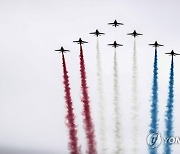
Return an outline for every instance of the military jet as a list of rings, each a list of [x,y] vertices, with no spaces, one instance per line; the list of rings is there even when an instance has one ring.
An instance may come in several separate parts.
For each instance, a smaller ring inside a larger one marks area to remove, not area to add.
[[[148,44],[156,48],[161,46],[165,46],[164,45],[158,44],[156,40],[154,44]]]
[[[65,50],[62,46],[60,49],[54,50],[57,51],[64,53],[68,51],[69,53],[70,51],[69,50]]]
[[[124,46],[120,44],[118,44],[115,40],[113,44],[107,44],[115,48],[120,46]]]
[[[127,35],[130,35],[134,37],[134,38],[140,35],[144,35],[143,34],[137,33],[135,29],[132,33],[128,33]]]
[[[164,53],[166,54],[170,54],[168,55],[172,56],[173,59],[173,56],[180,55],[180,54],[175,53],[173,50],[169,53]]]
[[[98,31],[98,30],[97,28],[95,32],[88,33],[91,34],[93,34],[97,36],[97,37],[105,34],[106,33],[102,33]]]
[[[116,19],[113,23],[108,23],[108,24],[113,26],[116,27],[120,25],[125,25],[122,23],[118,23]]]
[[[82,40],[80,37],[78,41],[73,41],[73,42],[77,43],[81,45],[82,44],[87,43],[89,42],[83,41]]]

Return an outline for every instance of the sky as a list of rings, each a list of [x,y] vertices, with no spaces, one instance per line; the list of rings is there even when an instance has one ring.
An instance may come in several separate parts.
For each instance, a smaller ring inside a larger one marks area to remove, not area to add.
[[[178,0],[161,0],[157,1],[129,0],[124,1],[120,0],[84,0],[71,1],[55,0],[30,0],[8,0],[0,2],[0,75],[0,152],[4,151],[4,154],[17,153],[39,153],[64,154],[68,153],[67,145],[68,143],[68,132],[65,123],[66,108],[64,99],[63,76],[61,54],[53,52],[62,46],[72,52],[65,54],[70,81],[72,96],[78,129],[78,135],[83,153],[85,152],[86,144],[84,131],[82,121],[82,110],[79,67],[79,46],[71,41],[81,38],[89,43],[83,46],[87,75],[92,114],[97,138],[97,146],[99,150],[99,126],[98,117],[99,119],[97,100],[98,101],[96,67],[96,37],[88,34],[98,29],[106,35],[99,37],[99,45],[102,63],[105,119],[106,123],[105,128],[108,148],[108,152],[111,153],[114,147],[113,130],[114,121],[112,116],[113,112],[113,61],[114,49],[107,45],[115,40],[124,46],[117,49],[120,97],[121,102],[122,120],[123,145],[125,153],[133,153],[132,148],[132,66],[133,44],[133,37],[125,35],[134,30],[144,34],[136,39],[137,49],[138,91],[139,120],[138,149],[140,153],[147,153],[148,151],[146,140],[148,133],[150,121],[150,105],[153,70],[153,65],[154,49],[147,44],[157,41],[165,46],[158,49],[159,89],[159,133],[164,134],[164,122],[165,106],[167,101],[169,74],[171,58],[163,53],[173,50],[180,53],[179,39],[180,33],[179,7],[180,3]],[[174,114],[174,136],[180,136],[180,123],[178,119],[179,115],[178,109],[180,106],[178,103],[180,99],[180,74],[178,67],[180,64],[180,57],[174,57],[175,71],[175,84],[174,89],[175,93]],[[106,24],[112,22],[116,19],[125,25],[115,28]],[[180,153],[180,145],[173,145],[173,153]],[[161,152],[163,146],[161,145],[158,150]]]

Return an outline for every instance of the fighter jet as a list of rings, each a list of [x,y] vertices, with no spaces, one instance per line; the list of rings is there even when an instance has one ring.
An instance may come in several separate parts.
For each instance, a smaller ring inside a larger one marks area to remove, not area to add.
[[[128,33],[127,35],[131,35],[135,38],[137,36],[142,35],[144,34],[137,33],[135,29],[132,33]]]
[[[173,50],[169,53],[164,53],[166,54],[170,54],[168,55],[172,56],[173,59],[173,56],[180,55],[180,54],[175,53]]]
[[[148,44],[156,48],[161,46],[165,46],[164,45],[158,44],[156,40],[154,44]]]
[[[97,37],[103,35],[101,34],[105,34],[106,33],[102,33],[98,31],[98,29],[96,29],[96,31],[88,34],[93,34],[97,36]]]
[[[120,46],[124,46],[120,44],[118,44],[115,40],[113,44],[107,44],[115,48]]]
[[[108,24],[113,26],[116,27],[120,25],[125,25],[122,23],[118,23],[116,19],[113,23],[108,23]]]
[[[64,53],[68,51],[69,53],[69,50],[65,50],[62,46],[60,49],[54,50],[57,51]]]
[[[89,42],[83,41],[82,40],[80,37],[78,41],[73,41],[73,42],[77,43],[81,45],[82,44],[87,43]]]

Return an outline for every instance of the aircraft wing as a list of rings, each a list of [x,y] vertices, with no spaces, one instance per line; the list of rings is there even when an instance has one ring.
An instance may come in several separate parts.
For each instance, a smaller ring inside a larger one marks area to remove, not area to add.
[[[156,45],[154,44],[148,44],[154,46]]]
[[[75,42],[80,42],[78,41],[72,41]]]
[[[129,33],[126,35],[133,35],[133,33]]]
[[[100,36],[101,35],[106,33],[103,33],[99,32]]]
[[[174,55],[180,55],[180,54],[174,53]]]
[[[171,55],[171,53],[164,53],[167,54]]]
[[[113,25],[115,23],[109,23],[107,24]]]
[[[90,32],[92,33],[88,33],[91,34],[97,34],[94,32]]]
[[[107,45],[114,46],[114,44],[113,44],[109,44]]]
[[[83,41],[81,42],[83,43],[87,43],[89,42]]]
[[[65,52],[71,52],[68,50],[62,50],[58,49],[60,50],[56,50],[54,51]]]
[[[144,34],[137,33],[137,35],[142,35]]]
[[[54,51],[58,51],[63,52],[67,50],[58,49]]]

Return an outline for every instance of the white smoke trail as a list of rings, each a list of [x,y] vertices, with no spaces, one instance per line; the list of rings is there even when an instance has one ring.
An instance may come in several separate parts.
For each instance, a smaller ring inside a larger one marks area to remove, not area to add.
[[[114,101],[115,117],[115,133],[114,131],[115,135],[115,153],[118,154],[123,153],[122,142],[122,135],[121,128],[122,130],[121,121],[121,117],[120,110],[119,105],[120,107],[119,89],[118,72],[118,68],[117,61],[116,50],[115,48],[114,55],[114,75],[113,73],[114,77]]]
[[[96,56],[97,64],[97,74],[98,90],[98,94],[99,98],[98,99],[99,111],[99,115],[100,131],[99,129],[100,137],[100,152],[101,154],[105,154],[107,153],[106,144],[106,140],[105,127],[104,110],[104,106],[103,89],[102,75],[101,62],[101,57],[99,49],[99,42],[97,37],[97,47],[96,45],[97,52]]]
[[[136,41],[134,37],[134,48],[133,57],[133,61],[132,74],[133,72],[132,79],[132,87],[133,85],[132,92],[132,100],[133,98],[132,103],[133,103],[132,106],[132,117],[133,133],[133,138],[132,136],[133,142],[133,153],[136,154],[137,154],[138,150],[137,142],[138,136],[138,111],[139,109],[138,104],[138,100],[137,83],[137,58],[136,45]]]

